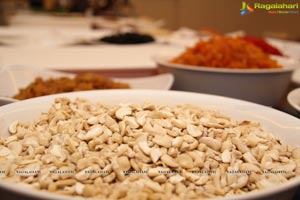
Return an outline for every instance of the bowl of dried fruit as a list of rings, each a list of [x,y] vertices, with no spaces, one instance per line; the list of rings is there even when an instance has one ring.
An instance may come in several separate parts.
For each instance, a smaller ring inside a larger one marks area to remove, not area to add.
[[[173,89],[180,90],[213,94],[236,98],[270,106],[276,106],[285,95],[289,85],[293,71],[300,65],[298,61],[294,59],[281,56],[271,56],[263,51],[258,47],[239,38],[223,37],[218,37],[200,41],[192,47],[187,49],[180,54],[171,54],[167,53],[156,55],[153,57],[162,72],[172,73],[175,78]]]
[[[300,120],[296,118],[271,108],[248,102],[224,97],[190,92],[147,90],[101,90],[59,94],[29,99],[0,107],[0,126],[1,130],[0,141],[0,188],[10,193],[42,199],[84,199],[88,198],[109,199],[198,199],[202,198],[219,199],[291,199],[300,186],[300,153],[299,142]]]

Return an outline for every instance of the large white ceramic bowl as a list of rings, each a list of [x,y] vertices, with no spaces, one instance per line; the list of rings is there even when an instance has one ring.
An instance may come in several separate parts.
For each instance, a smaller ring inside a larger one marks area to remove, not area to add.
[[[109,105],[123,103],[138,103],[151,102],[157,104],[169,105],[184,104],[193,104],[204,108],[218,110],[223,113],[228,115],[237,120],[255,120],[260,122],[263,128],[275,134],[285,142],[295,146],[299,146],[300,134],[300,120],[294,117],[271,108],[248,102],[224,97],[204,94],[186,92],[172,91],[144,90],[104,90],[100,91],[91,91],[59,94],[36,98],[31,99],[18,102],[0,107],[0,137],[7,137],[9,134],[7,130],[9,124],[15,120],[29,121],[38,117],[40,113],[47,110],[56,97],[68,97],[72,99],[79,97],[97,101]],[[246,200],[253,199],[266,199],[270,200],[281,199],[291,199],[299,187],[300,183],[299,176],[283,184],[267,189],[240,195],[232,196],[224,198],[216,198],[221,200],[228,199],[233,200],[242,199]],[[35,197],[42,199],[54,199],[73,200],[78,198],[49,193],[44,191],[35,190],[24,186],[13,184],[0,180],[0,188],[10,191],[19,195]]]
[[[180,90],[214,94],[237,98],[254,102],[270,106],[276,106],[285,95],[289,84],[293,70],[299,66],[299,62],[291,58],[273,57],[284,67],[281,69],[261,69],[257,70],[243,69],[233,69],[189,66],[189,65],[174,64],[169,62],[175,55],[159,55],[154,57],[154,59],[162,71],[165,72],[173,73],[175,77],[175,81],[173,85],[173,89]]]

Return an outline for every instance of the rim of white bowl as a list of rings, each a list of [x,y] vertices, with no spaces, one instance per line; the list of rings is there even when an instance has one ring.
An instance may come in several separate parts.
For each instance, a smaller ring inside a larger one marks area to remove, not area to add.
[[[228,73],[249,74],[259,74],[280,73],[289,73],[295,70],[299,67],[300,67],[300,62],[297,60],[292,58],[288,58],[279,56],[271,56],[271,59],[272,58],[279,62],[283,67],[284,68],[272,69],[235,69],[223,68],[219,68],[200,66],[187,65],[181,64],[177,64],[169,62],[170,59],[174,58],[174,54],[173,56],[169,55],[155,55],[151,57],[157,64],[162,66],[164,67],[178,69],[192,71],[200,71],[218,73]]]

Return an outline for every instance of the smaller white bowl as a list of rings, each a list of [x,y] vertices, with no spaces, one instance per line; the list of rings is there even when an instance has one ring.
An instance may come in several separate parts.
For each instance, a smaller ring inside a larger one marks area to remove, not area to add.
[[[296,70],[295,71],[292,76],[292,82],[296,85],[300,86],[300,68]]]
[[[18,93],[19,89],[26,87],[38,77],[45,79],[52,78],[66,77],[73,78],[75,74],[56,71],[51,70],[41,69],[37,67],[17,65],[11,66],[5,66],[0,69],[0,80],[7,84],[0,84],[0,106],[19,101],[9,97]],[[160,74],[152,76],[133,78],[113,78],[113,80],[122,82],[130,84],[132,89],[147,89],[168,90],[171,88],[174,81],[174,76],[168,72],[164,74]]]
[[[300,88],[298,88],[293,90],[288,94],[287,99],[289,104],[296,110],[300,113]]]
[[[293,71],[300,65],[298,61],[294,59],[275,56],[271,57],[284,67],[281,69],[238,69],[216,68],[201,66],[195,66],[169,63],[170,60],[176,56],[173,55],[159,55],[153,57],[162,72],[174,73],[175,81],[172,89],[214,94],[241,99],[269,106],[276,106],[285,95],[289,85]]]
[[[42,69],[38,67],[32,66],[14,65],[10,66],[5,66],[0,69],[0,81],[6,84],[0,84],[0,97],[10,97],[18,93],[19,89],[27,87],[29,84],[35,80],[35,78],[40,77],[43,79],[56,78],[65,77],[74,78],[75,74],[71,73],[61,72],[53,70]],[[170,74],[160,74],[152,76],[141,77],[135,78],[111,78],[115,81],[119,81],[121,82],[128,83],[131,87],[131,89],[147,89],[168,90],[171,88],[174,81],[174,75]]]

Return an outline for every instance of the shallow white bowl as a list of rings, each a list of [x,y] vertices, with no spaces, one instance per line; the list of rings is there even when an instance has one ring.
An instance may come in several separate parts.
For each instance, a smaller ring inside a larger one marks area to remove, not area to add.
[[[19,89],[26,87],[38,77],[45,79],[53,78],[66,77],[72,78],[75,77],[75,74],[56,71],[44,69],[37,67],[17,65],[12,66],[6,66],[0,69],[0,79],[2,84],[0,84],[0,106],[18,101],[14,99],[8,98],[18,93]],[[113,78],[113,80],[126,83],[130,85],[132,89],[147,89],[164,90],[168,90],[171,88],[174,81],[174,77],[171,73],[162,74],[151,76],[135,78]]]
[[[299,68],[296,70],[295,71],[292,76],[292,82],[296,85],[300,86],[300,68]]]
[[[109,105],[123,103],[138,103],[151,102],[157,104],[171,105],[182,104],[193,104],[204,108],[218,110],[223,113],[228,115],[237,120],[252,120],[259,121],[264,129],[272,132],[285,142],[295,146],[299,145],[300,135],[300,120],[294,117],[279,111],[267,107],[252,103],[234,99],[218,96],[195,93],[172,91],[144,90],[103,90],[101,91],[91,91],[59,94],[36,98],[31,99],[18,102],[0,107],[0,137],[6,137],[10,134],[7,131],[9,124],[15,120],[28,121],[37,118],[42,111],[47,111],[55,98],[60,97],[68,97],[72,99],[78,97],[85,98],[105,104]],[[242,199],[246,200],[253,199],[266,199],[270,200],[281,199],[291,199],[299,187],[300,181],[299,177],[278,186],[263,190],[242,195],[231,196],[226,198],[216,198],[221,200],[228,199],[233,200]],[[56,199],[73,200],[78,198],[49,193],[44,191],[39,191],[23,186],[6,182],[0,180],[0,187],[18,194],[45,199]]]
[[[299,66],[299,62],[293,59],[274,56],[273,58],[277,60],[283,67],[282,69],[262,69],[258,70],[242,69],[233,69],[219,68],[203,67],[175,64],[169,62],[175,55],[159,55],[154,57],[154,59],[163,72],[173,73],[175,77],[173,88],[177,90],[182,90],[213,94],[237,98],[254,102],[270,106],[276,106],[285,94],[289,84],[293,70]]]
[[[288,102],[293,108],[299,112],[300,115],[300,88],[298,88],[293,90],[288,94],[287,98]]]

